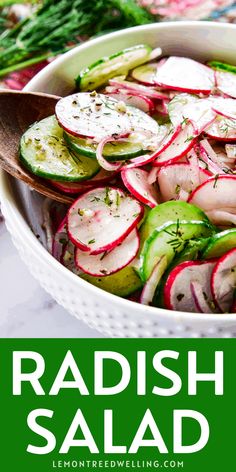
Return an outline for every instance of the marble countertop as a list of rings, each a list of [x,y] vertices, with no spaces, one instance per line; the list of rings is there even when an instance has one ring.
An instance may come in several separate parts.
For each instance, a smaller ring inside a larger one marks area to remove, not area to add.
[[[41,288],[39,284],[31,275],[19,256],[13,245],[9,234],[6,229],[2,216],[0,215],[0,279],[1,283],[0,298],[0,338],[15,338],[20,337],[35,338],[39,337],[78,338],[91,338],[102,337],[102,335],[96,331],[91,329],[81,321],[74,319],[63,307],[59,306],[55,300]]]

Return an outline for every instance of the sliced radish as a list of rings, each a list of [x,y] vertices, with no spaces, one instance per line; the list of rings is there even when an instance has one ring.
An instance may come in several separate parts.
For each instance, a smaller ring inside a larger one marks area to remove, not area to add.
[[[189,58],[172,56],[168,58],[164,65],[157,70],[156,80],[158,85],[165,88],[190,92],[209,94],[214,86],[215,79],[213,70],[202,64]]]
[[[224,98],[220,97],[218,98],[213,100],[212,109],[218,114],[231,119],[235,120],[236,118],[236,100],[229,98]]]
[[[149,184],[148,179],[148,171],[137,168],[132,169],[123,169],[121,172],[121,176],[124,184],[131,194],[143,203],[153,208],[158,205],[158,195],[157,188],[153,184]]]
[[[112,172],[101,169],[98,174],[91,179],[76,183],[77,182],[66,182],[50,181],[51,184],[57,188],[65,193],[70,194],[78,194],[87,191],[88,189],[98,185],[102,185],[106,183],[111,182],[116,179],[117,173],[118,172]]]
[[[199,261],[185,261],[174,268],[170,273],[166,282],[164,290],[164,296],[165,308],[178,311],[195,312],[195,313],[199,312],[199,307],[207,313],[211,313],[213,305],[212,300],[211,286],[210,281],[212,272],[215,266],[215,261],[209,261],[205,262]],[[202,293],[207,303],[207,306],[201,302],[202,296],[200,297],[196,291],[193,292],[191,283],[195,283],[196,281],[202,289]],[[196,296],[198,301],[196,302]],[[208,305],[208,309],[206,312],[207,307]]]
[[[89,191],[81,196],[73,203],[68,212],[67,218],[68,232],[69,237],[74,244],[82,250],[90,252],[92,254],[98,254],[111,250],[123,241],[136,226],[143,216],[143,207],[133,197],[126,195],[120,188],[106,187],[100,187]]]
[[[206,214],[209,219],[213,224],[223,226],[230,226],[235,225],[236,227],[236,213],[231,212],[226,209],[224,209],[216,210],[218,209],[214,210],[206,211]]]
[[[153,270],[151,275],[147,281],[142,291],[140,299],[140,303],[144,305],[151,305],[152,302],[155,294],[156,289],[167,267],[167,260],[166,256],[161,256],[158,261]]]
[[[159,133],[159,128],[160,128],[157,122],[150,116],[145,113],[141,110],[137,108],[129,106],[127,106],[127,113],[129,117],[130,127],[131,125],[131,131],[143,133],[144,138],[147,137],[150,139],[157,137]]]
[[[194,281],[190,283],[190,288],[194,303],[195,303],[196,308],[197,312],[204,313],[210,313],[208,312],[214,313],[211,308],[206,299],[205,295],[203,291],[203,287],[201,285],[198,281]]]
[[[170,125],[164,125],[159,127],[158,134],[150,139],[143,142],[145,149],[155,150],[150,154],[146,154],[130,160],[130,164],[127,165],[126,168],[134,168],[142,166],[150,163],[154,161],[159,154],[169,146],[178,134],[179,128],[175,129]]]
[[[159,62],[155,62],[143,65],[136,68],[131,72],[132,77],[139,82],[140,82],[146,85],[156,85],[156,75],[157,71],[166,61],[166,59],[162,58]]]
[[[188,123],[183,127],[179,127],[177,135],[168,146],[158,157],[153,164],[155,166],[160,166],[165,165],[171,162],[175,162],[188,153],[194,145],[196,141],[196,138],[194,134],[194,129],[192,123]]]
[[[149,87],[135,83],[136,82],[131,82],[123,80],[119,80],[119,78],[115,79],[111,79],[109,80],[109,84],[119,89],[123,88],[129,91],[136,92],[137,94],[141,94],[149,98],[154,99],[160,100],[165,99],[169,99],[169,97],[168,93],[161,92]]]
[[[65,245],[69,244],[68,243],[68,237],[67,230],[66,219],[65,217],[59,226],[54,236],[52,244],[52,253],[53,257],[57,259],[60,263],[61,262],[61,258],[64,250]]]
[[[161,194],[163,201],[176,200],[187,200],[190,194],[196,186],[195,174],[192,167],[187,163],[173,163],[175,164],[170,164],[161,168],[158,173],[158,182]],[[206,181],[209,177],[208,173],[203,170],[204,169],[199,169],[200,182]],[[185,192],[181,194],[181,190]]]
[[[138,234],[137,229],[134,229],[124,240],[121,244],[117,245],[112,251],[101,254],[96,255],[92,255],[77,248],[75,252],[75,261],[76,267],[80,269],[84,272],[88,274],[93,276],[100,277],[110,275],[120,270],[128,265],[136,256],[138,252],[140,243]]]
[[[82,183],[66,182],[50,181],[51,185],[65,193],[74,195],[82,193],[88,190],[88,188],[92,188],[93,186],[91,185],[90,187],[89,185],[85,186],[80,184]]]
[[[231,97],[236,98],[236,74],[228,72],[222,71],[217,71],[219,70],[215,71],[217,88],[222,92],[227,95]]]
[[[103,169],[102,169],[91,179],[82,181],[81,184],[84,187],[91,186],[89,185],[94,186],[107,183],[113,181],[119,174],[118,172],[114,172],[112,173]]]
[[[143,95],[127,91],[127,90],[118,90],[115,92],[111,93],[107,93],[105,94],[119,101],[123,101],[126,104],[137,108],[145,112],[146,113],[153,113],[155,109],[153,101],[149,98]]]
[[[205,133],[210,137],[216,140],[221,141],[236,141],[236,120],[233,120],[226,118],[218,116],[215,120],[210,126],[205,129]]]
[[[181,132],[181,127],[179,126],[175,128],[170,124],[166,124],[159,127],[159,134],[158,132],[156,143],[154,139],[153,143],[154,147],[153,151],[155,151],[155,157],[157,157],[169,147],[179,134],[180,130]],[[151,146],[152,148],[152,143]]]
[[[214,298],[215,302],[224,313],[229,311],[233,301],[235,288],[236,288],[236,247],[220,258],[217,263],[213,271],[211,281],[211,285]]]
[[[131,126],[128,114],[119,110],[118,102],[112,98],[101,94],[87,93],[78,93],[62,98],[56,105],[56,114],[59,124],[68,132],[73,135],[78,136],[95,137],[100,139],[106,136],[115,135],[127,135],[131,130]]]
[[[204,211],[218,210],[227,208],[228,210],[230,209],[234,210],[236,207],[236,176],[225,175],[221,175],[214,178],[210,178],[205,182],[200,185],[197,189],[193,191],[188,200],[188,202],[194,204],[199,207]]]
[[[196,133],[199,134],[214,121],[216,117],[216,113],[212,109],[211,103],[209,99],[205,98],[201,99],[194,95],[183,93],[175,96],[173,100],[169,103],[168,108],[170,116],[171,121],[175,127],[180,124],[185,120],[189,120],[193,125]]]

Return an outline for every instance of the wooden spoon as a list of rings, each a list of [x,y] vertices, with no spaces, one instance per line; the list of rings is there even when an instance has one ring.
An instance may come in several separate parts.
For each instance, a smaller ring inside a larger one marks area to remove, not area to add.
[[[39,93],[19,92],[4,90],[0,90],[0,166],[7,172],[16,178],[23,181],[36,191],[59,202],[70,204],[73,200],[70,196],[64,195],[52,187],[48,181],[32,174],[20,164],[18,155],[19,145],[22,135],[28,128],[32,124],[55,113],[55,106],[60,97]]]

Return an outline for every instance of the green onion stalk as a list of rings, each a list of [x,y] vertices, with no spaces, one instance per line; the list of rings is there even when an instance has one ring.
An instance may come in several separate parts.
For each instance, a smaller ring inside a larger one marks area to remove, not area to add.
[[[38,8],[34,8],[30,17],[23,20],[11,29],[7,29],[0,34],[0,78],[13,71],[22,69],[30,66],[48,58],[62,53],[79,42],[90,37],[109,31],[127,27],[149,23],[153,21],[153,17],[142,8],[138,6],[134,0],[44,0]]]

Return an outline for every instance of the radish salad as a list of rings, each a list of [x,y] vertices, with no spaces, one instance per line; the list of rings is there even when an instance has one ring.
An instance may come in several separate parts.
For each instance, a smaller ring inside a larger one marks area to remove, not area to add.
[[[236,66],[214,61],[204,64],[187,57],[162,57],[161,48],[153,49],[144,44],[135,46],[101,59],[80,72],[76,80],[76,92],[57,101],[54,115],[33,124],[22,136],[19,155],[20,162],[34,174],[47,180],[62,193],[72,196],[72,202],[53,237],[52,255],[76,275],[101,288],[116,295],[129,298],[144,304],[173,310],[200,313],[235,313],[236,260]]]

